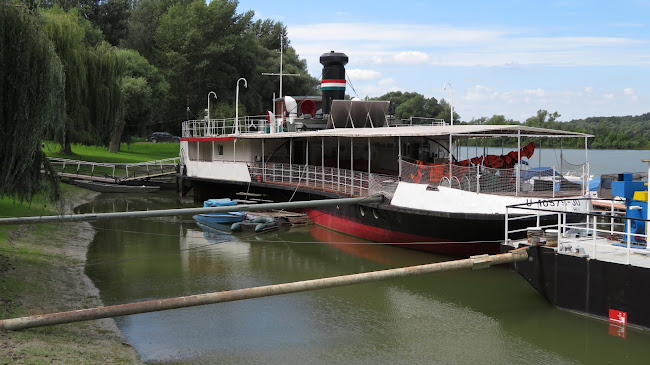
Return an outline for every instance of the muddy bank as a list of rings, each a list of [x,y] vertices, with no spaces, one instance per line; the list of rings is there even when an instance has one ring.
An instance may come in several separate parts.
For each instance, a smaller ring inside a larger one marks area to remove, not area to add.
[[[87,249],[94,236],[94,231],[88,222],[19,226],[12,229],[7,240],[0,242],[0,318],[8,318],[93,307],[102,305],[98,290],[84,272]],[[0,331],[0,363],[101,363],[140,364],[137,353],[126,341],[112,319],[99,320],[17,331]],[[62,209],[69,213],[76,206],[92,200],[98,193],[67,186],[65,190],[65,202]]]

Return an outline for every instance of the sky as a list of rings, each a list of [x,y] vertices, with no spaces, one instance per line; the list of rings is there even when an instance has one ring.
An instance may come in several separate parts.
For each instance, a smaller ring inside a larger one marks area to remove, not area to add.
[[[282,22],[287,28],[291,45],[307,63],[309,74],[320,79],[319,55],[331,51],[346,53],[349,59],[346,69],[351,85],[347,86],[346,93],[359,98],[380,96],[390,91],[417,92],[428,98],[453,100],[454,110],[463,121],[502,114],[508,119],[524,121],[541,109],[559,113],[561,121],[597,116],[637,115],[650,112],[650,0],[621,0],[599,1],[559,0],[424,1],[416,0],[368,1],[364,0],[295,1],[239,0],[238,13],[254,10],[256,19],[269,19]],[[446,82],[452,86],[443,92]]]

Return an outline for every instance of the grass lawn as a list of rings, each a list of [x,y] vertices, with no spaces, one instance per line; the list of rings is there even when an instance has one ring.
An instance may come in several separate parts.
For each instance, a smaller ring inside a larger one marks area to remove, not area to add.
[[[5,197],[0,199],[0,218],[31,216],[52,215],[57,214],[56,208],[57,204],[49,202],[41,195],[37,195],[30,204],[25,202],[21,203],[18,200],[14,201],[15,200]],[[18,227],[14,226],[0,226],[0,243],[8,239],[11,231]]]
[[[133,163],[150,161],[178,157],[180,148],[179,143],[161,143],[139,142],[128,144],[122,144],[119,153],[110,153],[107,147],[99,146],[87,146],[76,144],[72,144],[72,155],[67,155],[59,153],[60,149],[60,145],[56,143],[45,142],[43,150],[48,157],[54,157],[85,161],[111,163]]]

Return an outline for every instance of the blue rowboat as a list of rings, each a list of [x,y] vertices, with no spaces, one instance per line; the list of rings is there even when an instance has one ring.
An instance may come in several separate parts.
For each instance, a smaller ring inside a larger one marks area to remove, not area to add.
[[[198,223],[216,229],[223,231],[229,231],[230,225],[233,223],[240,222],[244,220],[246,216],[246,212],[226,212],[222,213],[209,213],[194,215],[193,218]],[[211,199],[204,201],[204,207],[234,206],[238,203],[228,198],[222,199]]]

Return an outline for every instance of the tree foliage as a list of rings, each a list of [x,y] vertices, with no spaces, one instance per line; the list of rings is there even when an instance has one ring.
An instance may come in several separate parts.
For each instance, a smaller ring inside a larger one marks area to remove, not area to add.
[[[138,0],[26,0],[31,9],[35,9],[39,8],[45,10],[55,7],[63,9],[66,12],[73,9],[77,10],[80,15],[87,20],[97,29],[102,38],[114,46],[118,46],[128,33],[128,23],[132,6]]]
[[[398,119],[408,119],[413,117],[444,119],[447,124],[450,120],[450,105],[443,100],[439,102],[433,97],[427,99],[422,95],[416,92],[408,92],[394,91],[373,99],[376,100],[387,100],[391,102],[389,109],[389,113],[393,115]],[[459,121],[459,115],[454,111],[454,121]]]
[[[0,142],[0,197],[7,196],[29,201],[37,193],[48,188],[55,198],[58,194],[58,186],[56,177],[41,149],[41,142],[46,133],[62,141],[61,131],[64,119],[64,71],[61,63],[55,52],[38,19],[24,6],[8,0],[0,0]],[[44,185],[41,175],[42,167],[46,172],[46,180],[50,184]]]
[[[491,118],[484,117],[472,120],[467,124],[521,124],[531,127],[545,128],[589,134],[595,136],[588,140],[589,147],[596,149],[650,149],[650,131],[648,127],[650,123],[650,113],[637,116],[593,117],[565,122],[557,121],[561,115],[557,112],[551,112],[539,109],[535,115],[529,118],[523,123],[512,120],[507,120],[501,115],[495,115]],[[578,138],[567,138],[563,139],[551,139],[545,142],[544,147],[553,148],[583,148],[584,141]],[[498,142],[491,141],[491,146]]]
[[[74,9],[67,12],[56,6],[44,12],[45,30],[51,40],[64,68],[65,76],[65,84],[66,114],[64,151],[70,153],[70,143],[107,145],[116,122],[121,118],[122,106],[121,80],[124,66],[122,61],[117,56],[115,48],[104,42],[94,43],[97,39],[93,36],[93,32],[86,32],[93,27]]]
[[[638,116],[595,117],[583,119],[575,120],[564,123],[557,123],[561,128],[567,130],[571,130],[591,134],[596,137],[590,140],[589,148],[626,149],[650,149],[650,130],[648,127],[650,124],[650,113],[646,113]]]
[[[186,107],[189,107],[189,117],[201,117],[206,106],[206,95],[213,90],[219,98],[211,104],[214,109],[211,115],[230,117],[217,112],[233,110],[237,80],[242,77],[248,80],[248,88],[240,88],[240,111],[245,110],[262,112],[264,108],[271,109],[271,97],[278,88],[278,77],[263,76],[262,72],[279,72],[279,58],[280,38],[284,38],[284,73],[301,73],[302,77],[284,77],[283,93],[289,95],[306,93],[319,83],[307,74],[306,63],[298,58],[294,50],[289,46],[285,28],[282,24],[271,21],[252,22],[253,12],[237,13],[237,1],[214,0],[207,4],[203,1],[156,2],[152,0],[145,0],[140,4],[161,13],[159,19],[147,18],[139,12],[139,4],[133,12],[139,16],[131,21],[131,30],[142,29],[141,24],[157,24],[152,48],[142,47],[143,52],[152,54],[152,63],[161,70],[170,84],[174,86],[170,91],[165,113],[170,122],[168,129],[178,129],[181,121],[186,118]],[[147,36],[143,34],[130,34],[128,39],[134,43],[145,40]]]
[[[231,118],[234,107],[236,81],[241,77],[247,78],[248,87],[240,90],[240,111],[262,112],[272,108],[271,96],[278,93],[278,76],[265,76],[261,73],[278,73],[280,63],[280,45],[283,44],[283,73],[297,73],[301,77],[283,77],[283,94],[288,95],[317,94],[318,81],[308,74],[305,60],[300,59],[290,44],[285,25],[271,20],[253,20],[253,11],[241,13],[237,11],[238,2],[233,0],[214,0],[208,3],[198,0],[32,0],[28,2],[33,9],[44,10],[48,30],[66,70],[66,127],[66,141],[107,145],[112,137],[122,137],[118,130],[123,127],[125,137],[146,132],[139,126],[146,125],[149,130],[166,130],[179,134],[182,121],[189,117],[202,118],[208,92],[215,91],[219,98],[211,104],[213,116]],[[118,77],[121,67],[120,55],[127,57],[126,63],[135,58],[115,50],[102,42],[135,50],[154,67],[158,74],[129,76],[128,65],[124,80],[92,79],[92,77],[109,77],[112,63]],[[119,99],[111,92],[117,89],[109,84],[121,87],[125,116],[121,119]],[[91,62],[104,62],[97,73],[89,68]],[[109,86],[110,93],[102,86],[96,92],[90,84]],[[131,80],[142,76],[147,82]],[[148,105],[136,104],[135,99]],[[115,120],[107,123],[106,118]]]
[[[117,121],[111,137],[109,148],[110,152],[118,152],[122,139],[145,134],[153,125],[162,121],[163,115],[162,108],[157,106],[165,104],[169,89],[169,85],[160,72],[135,50],[121,49],[116,52],[120,59],[124,60],[125,68],[121,89],[124,102],[124,111],[123,118]]]

